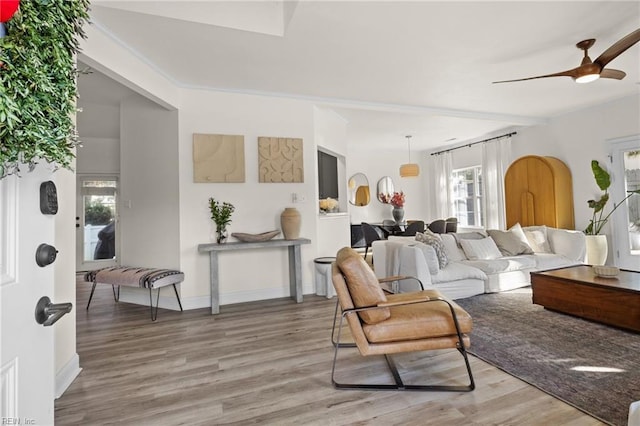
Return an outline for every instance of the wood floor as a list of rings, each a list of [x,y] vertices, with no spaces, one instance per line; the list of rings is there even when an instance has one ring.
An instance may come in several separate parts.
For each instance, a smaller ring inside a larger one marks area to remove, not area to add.
[[[471,393],[362,391],[335,391],[330,382],[333,349],[330,339],[335,300],[306,294],[302,305],[283,299],[222,306],[220,315],[212,316],[207,309],[178,312],[160,309],[157,322],[151,322],[148,307],[114,302],[110,287],[102,286],[97,289],[89,311],[85,311],[90,285],[79,280],[75,307],[77,316],[77,349],[83,371],[55,405],[55,425],[219,425],[223,424],[322,425],[601,425],[599,421],[472,356],[471,363],[477,387]],[[397,356],[396,361],[402,373],[408,367],[407,376],[435,382],[449,380],[464,384],[465,371],[462,359],[456,351]],[[341,359],[340,379],[388,380],[383,359],[361,357],[355,349],[347,349]]]

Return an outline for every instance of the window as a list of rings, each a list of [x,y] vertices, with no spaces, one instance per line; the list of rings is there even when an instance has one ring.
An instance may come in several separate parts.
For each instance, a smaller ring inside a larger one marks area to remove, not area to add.
[[[452,173],[453,191],[452,198],[454,216],[458,218],[459,225],[463,226],[478,227],[482,227],[484,222],[484,215],[482,209],[482,176],[481,171],[482,169],[480,165],[467,168],[454,170]]]

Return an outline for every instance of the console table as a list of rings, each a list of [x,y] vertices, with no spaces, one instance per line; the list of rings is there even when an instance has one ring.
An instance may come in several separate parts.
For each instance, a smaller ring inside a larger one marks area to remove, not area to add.
[[[217,244],[211,243],[198,245],[198,251],[202,253],[209,253],[210,267],[211,303],[211,314],[219,314],[219,276],[218,253],[224,251],[258,249],[264,249],[278,247],[288,247],[289,263],[289,276],[290,294],[292,299],[299,303],[303,302],[303,296],[301,270],[301,254],[300,245],[312,243],[309,239],[303,238],[293,240],[276,239],[260,242],[230,242],[222,244]]]

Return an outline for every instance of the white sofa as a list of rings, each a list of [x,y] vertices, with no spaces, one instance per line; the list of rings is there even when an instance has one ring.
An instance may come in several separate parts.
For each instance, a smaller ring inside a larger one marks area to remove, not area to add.
[[[388,240],[374,242],[372,246],[375,273],[380,278],[395,275],[404,275],[418,277],[425,288],[435,288],[452,299],[464,298],[483,293],[492,293],[513,289],[530,285],[530,272],[564,267],[584,263],[586,250],[584,233],[577,231],[572,231],[541,226],[521,228],[518,224],[508,231],[494,231],[471,233],[441,234],[442,249],[448,261],[442,268],[434,247],[420,242],[413,237],[392,237]],[[497,241],[498,255],[486,255],[474,253],[474,247],[491,244]],[[411,291],[417,288],[415,283],[408,280],[398,283],[399,291]],[[524,243],[515,249],[506,242],[505,236],[513,242],[517,237]],[[511,255],[510,251],[524,251],[523,254]],[[470,244],[464,240],[478,240]]]

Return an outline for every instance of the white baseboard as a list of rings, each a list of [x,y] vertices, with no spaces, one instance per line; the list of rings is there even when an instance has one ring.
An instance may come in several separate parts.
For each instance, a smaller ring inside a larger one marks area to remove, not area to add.
[[[79,365],[79,356],[76,352],[62,369],[57,372],[55,380],[55,398],[57,399],[63,395],[63,394],[75,379],[79,375],[82,370]]]
[[[287,289],[279,287],[266,289],[241,291],[226,293],[220,295],[220,305],[240,303],[286,297],[290,296],[288,288]],[[120,301],[124,302],[137,304],[145,306],[149,306],[149,293],[147,289],[131,288],[122,286],[120,293]],[[211,306],[210,295],[184,298],[181,295],[181,302],[184,310],[188,310],[205,308]],[[180,310],[172,286],[167,286],[161,291],[159,302],[159,307],[172,310]],[[303,294],[316,294],[315,285],[303,285]],[[153,297],[155,302],[156,292],[154,291]]]

